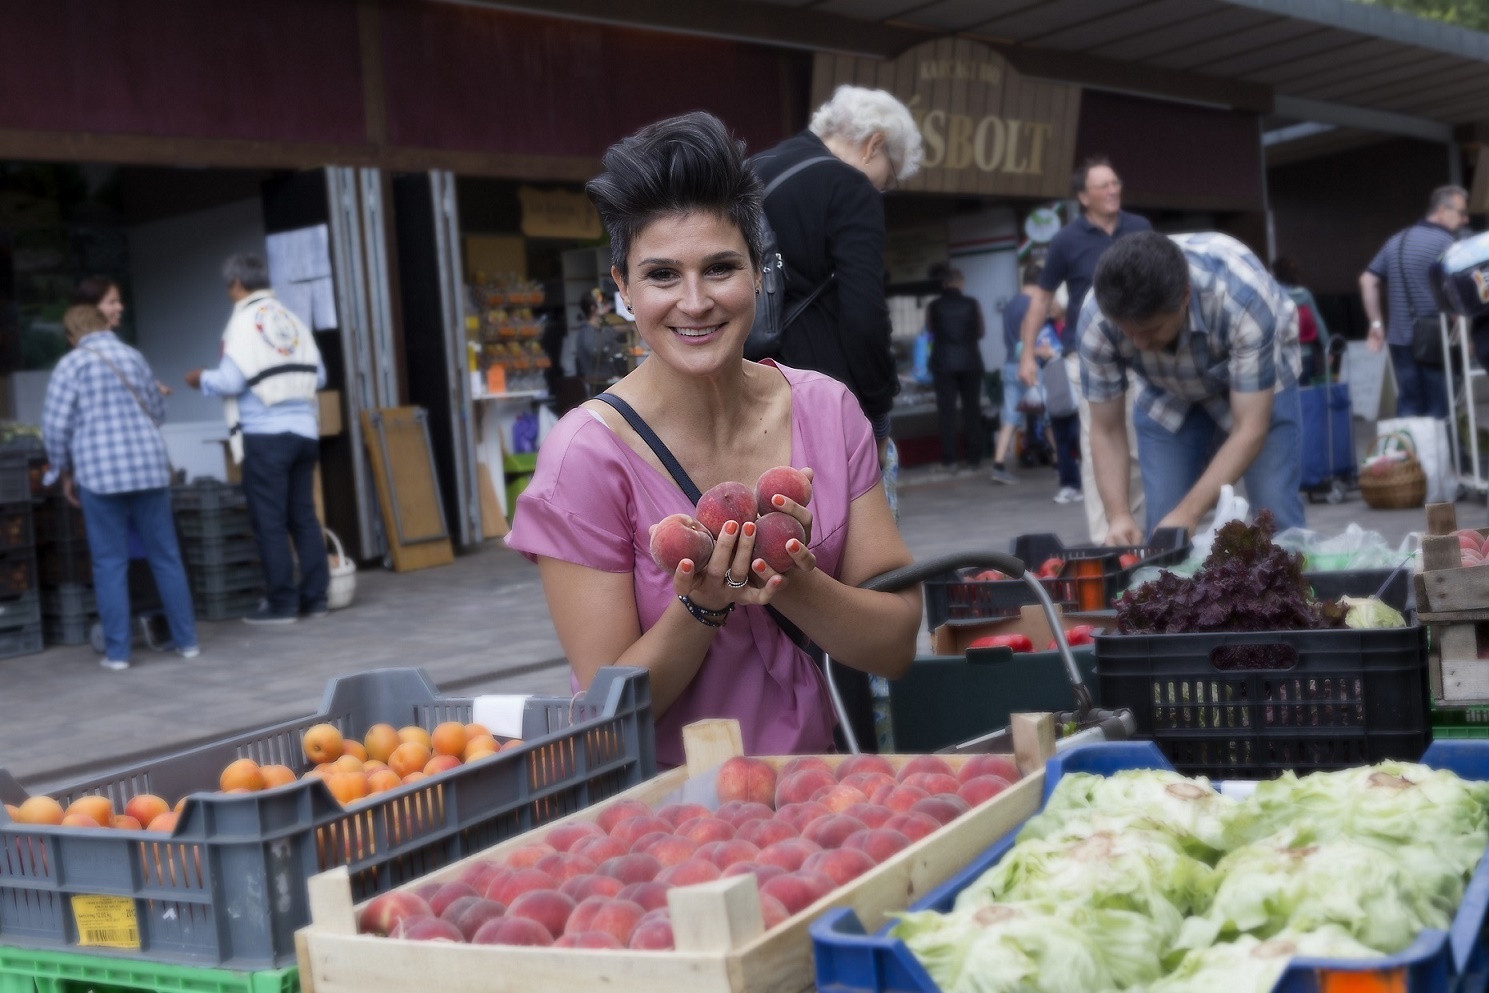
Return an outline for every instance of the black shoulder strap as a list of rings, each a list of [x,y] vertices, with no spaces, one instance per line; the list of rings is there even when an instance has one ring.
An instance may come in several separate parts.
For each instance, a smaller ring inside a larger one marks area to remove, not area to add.
[[[628,402],[612,393],[603,392],[594,397],[615,409],[650,447],[691,502],[696,505],[702,493],[661,439]],[[811,643],[800,629],[773,606],[766,604],[765,609],[793,643],[807,651],[812,651]]]
[[[612,393],[603,392],[594,397],[615,409],[648,445],[690,501],[696,505],[702,495],[701,491],[688,475],[681,465],[655,432],[626,401]]]
[[[817,156],[792,165],[777,176],[763,189],[762,200],[766,198],[788,179],[812,165],[833,160],[836,156]]]
[[[1409,321],[1413,323],[1417,319],[1411,293],[1411,286],[1405,275],[1404,266],[1404,253],[1406,242],[1410,232],[1415,229],[1413,227],[1402,230],[1396,256],[1398,275],[1402,284],[1402,289],[1407,307]]]

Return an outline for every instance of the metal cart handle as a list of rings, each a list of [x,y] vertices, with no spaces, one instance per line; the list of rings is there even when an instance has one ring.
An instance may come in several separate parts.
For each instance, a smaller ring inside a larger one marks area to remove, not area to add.
[[[883,573],[862,583],[860,588],[881,592],[896,592],[942,574],[972,567],[992,568],[1005,573],[1010,579],[1021,579],[1028,585],[1043,608],[1057,648],[1071,684],[1075,700],[1077,719],[1084,720],[1093,708],[1093,702],[1067,641],[1060,616],[1047,592],[1037,578],[1028,572],[1023,562],[1010,554],[991,550],[956,552]],[[832,702],[850,752],[857,755],[861,749],[847,717],[846,709],[832,676],[833,662],[824,655],[824,670]]]

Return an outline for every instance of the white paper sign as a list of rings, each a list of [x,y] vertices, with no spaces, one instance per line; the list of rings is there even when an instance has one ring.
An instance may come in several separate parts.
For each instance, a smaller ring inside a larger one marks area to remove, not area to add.
[[[530,695],[500,694],[474,696],[472,710],[474,722],[484,726],[496,736],[504,738],[520,738],[523,733],[523,717]]]

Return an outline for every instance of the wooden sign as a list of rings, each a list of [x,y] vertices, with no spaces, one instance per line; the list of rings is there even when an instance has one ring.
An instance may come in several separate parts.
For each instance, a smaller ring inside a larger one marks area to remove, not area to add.
[[[560,238],[586,240],[598,238],[604,233],[599,216],[585,194],[561,190],[543,190],[523,185],[518,192],[522,213],[522,232],[526,237]]]
[[[814,57],[813,104],[822,105],[839,85],[849,84],[885,90],[906,104],[920,126],[924,147],[923,168],[900,188],[913,191],[1053,198],[1068,196],[1080,102],[1078,86],[1024,79],[994,49],[962,38],[943,38],[924,43],[889,61],[819,53]]]

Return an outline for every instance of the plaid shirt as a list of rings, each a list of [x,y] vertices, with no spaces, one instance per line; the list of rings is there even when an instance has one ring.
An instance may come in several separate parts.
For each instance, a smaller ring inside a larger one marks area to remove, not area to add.
[[[165,443],[158,426],[165,417],[164,402],[157,389],[155,379],[143,356],[107,330],[87,335],[53,370],[43,408],[43,436],[51,468],[46,482],[50,483],[63,469],[72,468],[77,483],[95,494],[113,494],[160,488],[170,485],[170,464]],[[119,376],[128,378],[128,387]]]
[[[1235,239],[1217,232],[1172,236],[1188,260],[1191,289],[1188,319],[1172,348],[1141,351],[1100,313],[1093,292],[1082,307],[1077,331],[1084,391],[1090,403],[1110,402],[1126,394],[1128,369],[1136,374],[1143,386],[1135,406],[1175,434],[1193,407],[1199,404],[1223,430],[1232,428],[1229,393],[1284,389],[1296,384],[1301,368],[1296,305],[1251,251]]]

